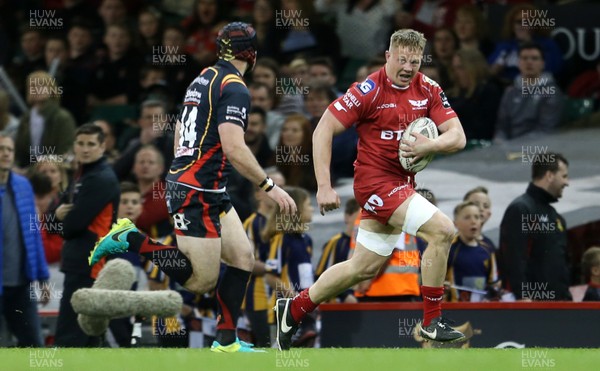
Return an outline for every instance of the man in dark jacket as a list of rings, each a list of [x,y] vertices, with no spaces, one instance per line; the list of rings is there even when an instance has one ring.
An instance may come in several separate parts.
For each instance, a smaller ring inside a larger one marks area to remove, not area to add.
[[[103,260],[90,268],[87,259],[97,240],[108,232],[116,218],[120,195],[117,177],[104,156],[105,146],[102,128],[93,124],[84,124],[76,130],[74,147],[75,159],[79,165],[79,169],[76,173],[72,182],[55,211],[56,219],[62,222],[62,233],[65,240],[62,251],[61,271],[65,273],[64,290],[60,306],[56,332],[55,345],[65,347],[100,346],[100,339],[87,336],[80,328],[77,322],[77,316],[70,303],[72,295],[77,289],[91,287],[98,272],[102,268]]]
[[[546,153],[535,155],[532,167],[532,181],[529,185],[525,194],[521,195],[510,204],[504,214],[500,229],[500,255],[502,280],[518,299],[531,300],[571,300],[569,272],[567,257],[567,232],[565,220],[551,205],[561,197],[564,188],[569,185],[568,174],[568,162],[561,154]]]
[[[9,329],[15,336],[20,347],[39,347],[43,345],[37,307],[36,299],[40,299],[44,304],[48,303],[49,299],[59,294],[54,290],[50,291],[50,286],[47,282],[49,275],[40,233],[40,226],[36,214],[33,190],[26,178],[11,171],[14,161],[15,144],[10,136],[0,135],[0,316],[4,316]],[[33,283],[38,280],[38,284]]]

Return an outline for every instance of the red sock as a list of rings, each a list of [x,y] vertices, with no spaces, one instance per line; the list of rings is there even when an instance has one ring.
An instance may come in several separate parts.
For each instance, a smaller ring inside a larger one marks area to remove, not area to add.
[[[311,300],[309,294],[309,289],[305,289],[293,298],[291,305],[291,314],[293,318],[297,323],[301,322],[304,317],[309,313],[315,310],[318,305]]]
[[[444,291],[444,287],[435,287],[421,286],[421,290],[424,306],[424,315],[423,326],[429,326],[431,320],[437,317],[441,316],[441,307]]]

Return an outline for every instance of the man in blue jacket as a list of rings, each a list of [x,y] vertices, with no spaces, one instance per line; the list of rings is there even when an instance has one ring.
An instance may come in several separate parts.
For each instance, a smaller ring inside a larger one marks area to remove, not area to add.
[[[11,137],[0,134],[0,203],[1,207],[0,222],[0,311],[4,316],[9,329],[17,339],[17,345],[21,347],[37,347],[42,346],[41,330],[36,299],[38,295],[34,290],[35,286],[31,282],[40,281],[40,286],[43,290],[41,297],[45,305],[50,297],[46,281],[49,277],[48,270],[37,220],[32,188],[26,178],[11,171],[14,161],[14,155],[15,145]]]

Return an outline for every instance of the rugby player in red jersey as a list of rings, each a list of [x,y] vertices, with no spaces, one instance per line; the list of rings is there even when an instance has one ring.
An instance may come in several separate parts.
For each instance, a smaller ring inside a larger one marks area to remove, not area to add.
[[[331,184],[330,171],[332,137],[355,124],[359,136],[358,155],[355,163],[354,194],[362,209],[355,251],[351,259],[336,265],[325,271],[313,285],[293,298],[279,299],[275,308],[277,320],[277,342],[280,349],[289,349],[292,336],[305,315],[315,309],[318,305],[357,283],[374,277],[392,252],[402,231],[422,238],[429,243],[421,261],[424,316],[419,332],[426,339],[443,342],[461,341],[465,336],[449,326],[447,321],[441,315],[441,307],[448,254],[455,232],[453,221],[414,190],[414,174],[401,167],[398,157],[398,148],[402,133],[412,121],[420,117],[430,117],[436,124],[441,136],[434,140],[413,132],[414,142],[402,141],[403,155],[417,161],[431,153],[451,153],[465,148],[466,138],[460,122],[439,85],[418,71],[420,66],[426,41],[422,33],[403,28],[392,35],[385,66],[362,82],[356,83],[341,97],[331,103],[323,115],[313,135],[313,144],[315,171],[318,184],[317,201],[322,214],[340,207],[340,199]]]

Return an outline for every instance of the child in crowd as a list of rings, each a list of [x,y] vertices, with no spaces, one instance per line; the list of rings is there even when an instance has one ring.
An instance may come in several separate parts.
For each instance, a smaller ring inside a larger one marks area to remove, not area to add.
[[[482,243],[479,239],[482,224],[480,208],[474,202],[462,202],[454,208],[454,223],[458,231],[458,235],[451,247],[448,260],[447,280],[450,286],[449,301],[481,301],[485,297],[487,286],[496,284],[498,279],[494,249]]]

